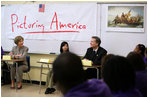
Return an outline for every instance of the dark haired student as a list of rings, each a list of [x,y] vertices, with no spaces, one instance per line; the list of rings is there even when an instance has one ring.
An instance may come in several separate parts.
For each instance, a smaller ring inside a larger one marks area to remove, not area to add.
[[[49,69],[47,76],[46,83],[47,88],[46,89],[45,94],[52,94],[54,91],[55,93],[55,90],[57,89],[53,88],[53,73],[52,69]],[[65,41],[63,41],[60,46],[60,53],[70,52],[69,51],[69,46],[67,42]]]
[[[135,72],[134,68],[125,57],[119,56],[115,56],[113,55],[105,59],[105,61],[103,63],[103,77],[104,83],[105,81],[110,88],[112,92],[114,98],[115,97],[141,97],[142,95],[139,90],[135,88]]]
[[[91,40],[90,45],[91,47],[87,49],[87,51],[84,57],[84,59],[87,59],[92,61],[93,63],[93,65],[101,65],[101,60],[107,53],[107,51],[103,48],[100,46],[101,42],[100,38],[96,36],[93,36]],[[86,70],[88,79],[92,78],[96,78],[97,77],[96,72],[97,74],[96,69],[87,68],[89,69]],[[99,76],[102,76],[100,75],[101,73],[100,72],[102,71],[99,71]]]
[[[87,80],[86,77],[85,71],[83,70],[83,66],[80,57],[72,53],[68,52],[67,52],[59,55],[56,59],[53,64],[53,78],[55,85],[56,83],[56,88],[61,91],[64,97],[107,97],[112,96],[111,93],[110,89],[108,87],[103,81],[95,79]]]
[[[145,51],[146,49],[144,45],[143,44],[140,44],[136,45],[136,46],[134,50],[134,52],[141,54],[145,63],[146,64],[147,64],[147,60],[145,56]]]
[[[60,49],[60,53],[69,52],[69,46],[67,42],[65,41],[64,40],[61,44]]]
[[[136,71],[136,88],[139,89],[140,92],[142,93],[143,97],[147,97],[147,73],[146,64],[145,64],[143,59],[141,55],[138,53],[134,52],[131,52],[127,55],[127,59],[130,61],[131,65],[132,63]]]

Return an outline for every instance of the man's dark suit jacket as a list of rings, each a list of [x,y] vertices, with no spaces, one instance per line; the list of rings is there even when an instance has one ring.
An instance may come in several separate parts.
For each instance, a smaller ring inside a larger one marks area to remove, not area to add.
[[[101,65],[101,60],[103,57],[104,56],[108,53],[107,52],[104,48],[100,47],[99,47],[97,51],[98,52],[94,54],[93,48],[88,48],[86,53],[84,57],[85,58],[91,60],[93,63],[93,65]]]

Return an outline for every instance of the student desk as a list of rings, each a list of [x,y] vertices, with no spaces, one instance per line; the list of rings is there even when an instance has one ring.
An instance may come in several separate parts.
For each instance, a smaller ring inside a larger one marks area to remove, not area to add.
[[[17,73],[18,69],[17,71],[18,67],[18,62],[24,61],[24,59],[17,59],[5,60],[2,59],[2,61],[9,62],[15,62],[16,64],[16,77],[17,77]],[[16,79],[16,92],[17,90],[17,78]]]
[[[40,87],[39,94],[41,90],[41,84],[42,78],[42,74],[47,75],[47,73],[43,73],[42,70],[43,70],[43,66],[46,65],[48,68],[49,70],[51,68],[52,70],[52,66],[50,66],[49,68],[49,64],[53,65],[51,64],[53,64],[53,62],[49,63],[47,62],[42,62],[38,61],[36,62],[41,64],[40,78]],[[99,69],[97,68],[100,68],[101,70],[102,66],[100,65],[94,65],[92,66],[82,66],[85,68],[95,68],[97,71],[97,79],[99,79]]]
[[[99,69],[97,68],[100,68],[100,72],[102,67],[101,65],[97,65],[87,66],[85,65],[82,67],[87,68],[95,68],[97,71],[97,79],[99,79]]]
[[[39,94],[41,90],[41,84],[42,78],[42,74],[45,75],[47,75],[47,73],[43,73],[42,70],[43,70],[43,66],[46,65],[48,68],[49,70],[51,68],[52,70],[52,66],[50,67],[49,68],[49,64],[53,64],[53,62],[50,63],[46,62],[42,62],[38,61],[36,62],[41,64],[40,79],[40,87]]]

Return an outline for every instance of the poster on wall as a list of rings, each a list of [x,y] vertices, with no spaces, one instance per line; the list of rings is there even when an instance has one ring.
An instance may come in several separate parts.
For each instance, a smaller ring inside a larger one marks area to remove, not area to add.
[[[113,5],[108,5],[107,12],[107,18],[106,27],[106,31],[114,31],[129,32],[144,32],[144,29],[145,25],[144,27],[145,22],[144,18],[145,14],[145,9],[144,5],[141,5],[137,4],[139,5],[125,4],[115,5],[111,4]]]

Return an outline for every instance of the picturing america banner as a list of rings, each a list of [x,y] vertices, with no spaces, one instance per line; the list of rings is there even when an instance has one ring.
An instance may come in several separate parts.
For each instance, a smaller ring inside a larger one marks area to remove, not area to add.
[[[92,37],[90,36],[96,35],[96,30],[97,4],[95,3],[52,3],[48,4],[25,4],[13,5],[9,5],[5,6],[4,19],[6,20],[2,24],[6,28],[2,28],[9,37],[10,39],[14,39],[16,36],[20,35],[24,37],[26,39],[35,39],[62,40],[66,40],[83,41],[87,41]]]

